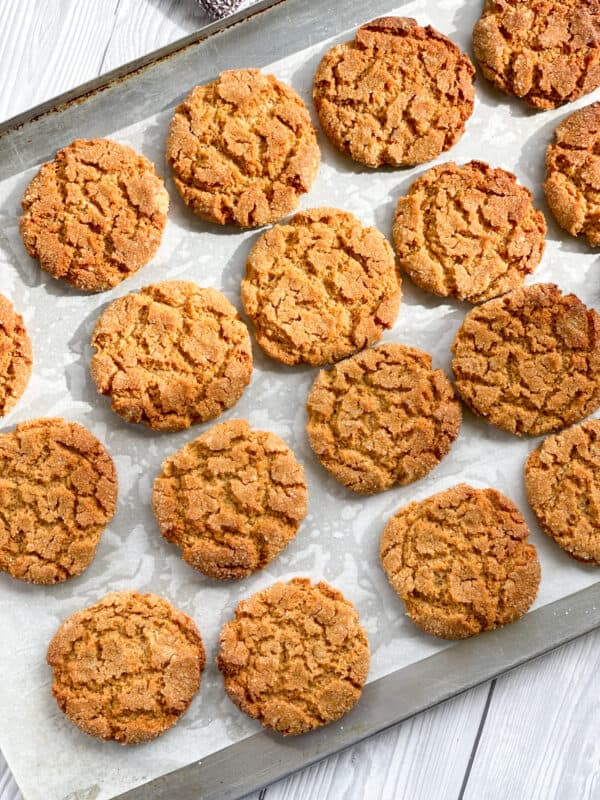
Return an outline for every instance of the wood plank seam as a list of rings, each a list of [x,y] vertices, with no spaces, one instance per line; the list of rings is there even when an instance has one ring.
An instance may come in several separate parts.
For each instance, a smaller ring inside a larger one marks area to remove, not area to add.
[[[474,741],[473,745],[465,771],[457,800],[463,800],[475,758],[479,745],[491,704],[496,684],[496,678],[491,681],[490,687]]]

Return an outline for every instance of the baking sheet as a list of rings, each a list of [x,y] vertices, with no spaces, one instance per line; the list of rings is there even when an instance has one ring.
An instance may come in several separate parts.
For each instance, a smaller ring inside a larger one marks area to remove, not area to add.
[[[2,431],[29,417],[59,415],[85,424],[106,444],[116,463],[120,485],[118,511],[104,535],[94,562],[82,576],[51,588],[27,586],[0,575],[0,707],[2,714],[0,745],[27,800],[102,800],[203,757],[255,733],[261,727],[241,714],[225,697],[214,661],[220,629],[240,599],[277,580],[299,575],[330,581],[357,605],[373,651],[370,682],[450,646],[419,632],[405,616],[402,604],[390,588],[378,563],[379,536],[386,520],[399,506],[462,481],[501,489],[516,502],[529,520],[543,566],[537,608],[599,581],[599,572],[571,560],[540,532],[527,508],[522,481],[523,461],[540,439],[522,441],[489,427],[465,410],[462,431],[450,454],[432,474],[418,483],[371,498],[355,497],[336,483],[317,463],[306,441],[304,400],[317,371],[307,368],[289,369],[268,360],[256,346],[253,382],[238,405],[222,418],[246,417],[254,427],[273,430],[288,442],[306,469],[309,488],[309,513],[291,547],[262,572],[238,583],[219,584],[195,572],[180,560],[177,549],[160,538],[150,507],[151,486],[163,459],[211,425],[176,434],[159,434],[127,424],[110,411],[108,400],[97,395],[89,376],[89,339],[98,314],[112,299],[159,280],[182,278],[218,288],[240,309],[239,286],[246,256],[259,233],[216,228],[197,220],[180,201],[162,155],[171,108],[110,135],[151,157],[164,177],[172,200],[168,224],[158,257],[131,279],[110,292],[87,297],[46,276],[24,252],[17,230],[20,198],[35,168],[0,183],[0,289],[23,313],[33,342],[35,363],[30,386],[12,414],[2,420]],[[155,742],[131,749],[96,741],[80,733],[58,710],[50,694],[50,673],[44,662],[46,646],[61,619],[110,591],[127,588],[160,593],[197,620],[207,648],[208,660],[201,691],[177,726]],[[585,245],[562,234],[549,215],[541,191],[544,151],[556,124],[569,112],[596,99],[594,94],[564,109],[538,114],[495,92],[479,78],[475,111],[459,144],[435,161],[479,159],[511,170],[532,190],[550,225],[546,253],[534,280],[551,280],[598,308],[597,256]],[[375,224],[389,236],[395,201],[430,164],[408,170],[372,172],[340,156],[320,134],[323,163],[313,190],[303,199],[302,208],[327,204],[352,211],[366,224]],[[403,303],[396,326],[383,339],[415,345],[432,353],[435,366],[449,371],[451,341],[469,306],[445,302],[419,291],[405,280]],[[388,12],[409,15],[446,33],[465,49],[470,49],[470,30],[480,10],[479,3],[421,0],[388,8]],[[329,42],[320,42],[281,61],[257,64],[291,84],[309,104],[313,72]],[[352,37],[341,30],[335,41]]]

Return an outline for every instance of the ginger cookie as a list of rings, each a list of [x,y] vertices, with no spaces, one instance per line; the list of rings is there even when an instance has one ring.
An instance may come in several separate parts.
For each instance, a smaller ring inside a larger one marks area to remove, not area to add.
[[[473,33],[474,53],[485,77],[503,92],[520,98],[537,109],[550,109],[576,99],[600,86],[600,3],[596,0],[492,0],[487,0],[482,16],[476,24]]]
[[[0,417],[6,415],[15,405],[26,389],[30,376],[33,362],[31,343],[22,316],[16,312],[11,302],[0,293]]]
[[[112,409],[130,423],[143,423],[156,430],[176,431],[215,418],[238,401],[252,376],[252,354],[248,331],[236,310],[220,292],[185,281],[165,281],[117,299],[99,317],[90,342],[95,352],[91,362],[91,373],[99,393],[110,396]]]
[[[103,531],[115,512],[117,497],[117,476],[112,459],[100,441],[81,425],[58,418],[46,418],[20,423],[12,432],[0,434],[0,569],[15,578],[37,584],[54,584],[79,574],[91,564]]]
[[[318,208],[296,214],[288,223],[275,226],[263,234],[254,246],[247,260],[246,276],[242,283],[242,299],[246,313],[254,323],[257,341],[268,355],[288,365],[304,362],[317,367],[338,360],[380,340],[384,330],[394,325],[401,299],[401,285],[392,249],[383,235],[373,227],[366,228],[350,213],[330,208]]]
[[[169,199],[161,178],[157,175],[151,162],[128,147],[106,139],[80,139],[59,151],[52,162],[45,163],[29,185],[22,199],[23,213],[20,219],[20,230],[27,252],[39,261],[41,267],[55,278],[62,278],[76,288],[91,292],[107,290],[129,277],[152,259],[159,247],[166,222]]]
[[[320,462],[336,479],[354,492],[368,494],[384,491],[398,484],[408,484],[426,475],[445,457],[459,432],[461,421],[461,409],[451,384],[442,370],[432,370],[431,356],[420,350],[394,343],[387,343],[358,354],[318,374],[309,394],[307,405],[308,418],[307,431],[311,446]]]
[[[273,433],[253,430],[245,420],[232,420],[215,426],[164,461],[160,476],[155,480],[152,501],[154,510],[162,535],[181,548],[183,557],[190,565],[212,578],[223,579],[239,579],[261,569],[284,549],[294,537],[307,511],[307,491],[303,468],[283,441]]]
[[[269,728],[285,736],[302,734],[338,719],[351,710],[360,698],[368,673],[370,658],[368,640],[354,607],[340,592],[323,582],[312,584],[307,578],[296,578],[286,583],[276,583],[239,603],[233,620],[227,623],[221,631],[218,665],[223,674],[225,690],[233,702],[243,711]]]
[[[547,437],[541,445],[529,455],[525,468],[525,483],[529,502],[543,531],[556,541],[565,551],[578,560],[600,565],[600,420],[593,419],[558,434]]]
[[[150,741],[172,727],[186,710],[200,687],[201,676],[205,665],[205,652],[198,628],[192,619],[155,594],[140,594],[134,591],[111,592],[97,603],[68,617],[59,627],[48,648],[47,662],[53,671],[52,691],[59,707],[74,724],[87,734],[106,740],[115,740],[124,745]]]
[[[357,30],[355,40],[334,46],[324,56],[315,74],[313,98],[323,130],[335,146],[353,159],[370,167],[391,166],[411,166],[431,160],[454,145],[464,132],[465,124],[473,112],[475,71],[469,59],[452,41],[429,26],[421,28],[414,19],[401,17],[384,17],[365,24]]]
[[[280,220],[296,208],[302,195],[310,190],[319,168],[320,154],[315,131],[305,104],[293,89],[270,75],[263,75],[257,68],[225,71],[213,82],[195,87],[175,112],[169,131],[166,154],[174,173],[174,181],[184,201],[194,213],[206,220],[220,224],[232,223],[245,228],[257,227]]]
[[[460,639],[502,626],[518,619],[526,612],[536,597],[540,580],[540,566],[535,547],[527,541],[529,530],[518,508],[503,494],[493,489],[483,490],[460,484],[419,502],[413,502],[400,509],[387,523],[382,536],[380,550],[382,565],[391,584],[405,604],[408,614],[414,623],[430,634],[447,639]]]
[[[406,197],[399,198],[394,218],[393,239],[400,266],[420,288],[438,295],[478,303],[502,294],[523,284],[525,277],[536,269],[543,255],[546,226],[543,214],[532,206],[532,194],[517,183],[515,175],[502,169],[494,169],[481,161],[472,161],[462,166],[450,162],[437,166],[423,174],[412,184]]]
[[[535,284],[518,289],[475,308],[467,314],[452,346],[455,385],[466,404],[489,423],[510,433],[539,435],[563,428],[586,417],[600,405],[600,317],[596,311],[588,308],[574,294],[564,295],[555,284]]]
[[[548,147],[546,157],[547,176],[544,185],[548,205],[559,225],[574,236],[584,235],[591,246],[600,246],[600,217],[598,210],[600,203],[600,103],[595,103],[571,114],[555,130],[555,140]]]

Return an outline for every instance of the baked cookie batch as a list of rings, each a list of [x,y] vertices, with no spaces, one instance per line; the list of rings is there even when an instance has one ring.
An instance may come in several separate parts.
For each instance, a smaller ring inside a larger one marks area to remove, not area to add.
[[[600,421],[580,422],[600,406],[600,316],[552,284],[523,284],[542,260],[547,224],[513,174],[479,161],[440,164],[419,175],[395,209],[391,247],[384,235],[340,208],[311,208],[283,221],[310,189],[319,169],[320,151],[307,107],[291,87],[255,69],[239,69],[195,88],[173,113],[166,148],[176,187],[191,211],[208,222],[251,228],[274,224],[259,237],[248,257],[240,294],[257,342],[267,355],[283,364],[321,367],[307,398],[307,436],[316,458],[335,479],[353,492],[368,495],[419,480],[447,456],[461,426],[461,400],[488,423],[515,435],[550,435],[531,453],[524,468],[527,496],[542,529],[575,559],[600,565]],[[215,419],[236,404],[252,379],[252,348],[247,326],[231,303],[217,290],[178,280],[158,283],[112,301],[98,317],[92,336],[91,378],[119,417],[158,431],[177,431]],[[475,71],[467,55],[445,36],[408,18],[387,17],[362,25],[353,41],[331,47],[316,70],[313,99],[322,129],[338,150],[369,168],[411,166],[433,160],[460,139],[473,109]],[[458,485],[396,511],[381,537],[381,565],[414,623],[432,635],[457,640],[515,621],[536,598],[541,568],[522,513],[501,491]],[[308,510],[305,470],[282,439],[234,418],[214,425],[167,458],[153,484],[152,505],[161,535],[178,546],[186,563],[213,579],[241,579],[265,567],[296,537]],[[157,595],[117,591],[63,621],[47,649],[54,695],[61,710],[86,733],[124,743],[148,742],[174,724],[198,692],[206,659],[195,622]],[[352,604],[330,585],[298,578],[266,588],[241,602],[222,631],[218,663],[228,695],[246,713],[283,735],[304,733],[341,717],[358,701],[369,670],[369,642]],[[40,169],[24,193],[20,229],[26,249],[48,273],[85,292],[109,290],[144,266],[159,249],[170,199],[151,162],[128,147],[104,139],[76,140]],[[104,445],[80,424],[39,418],[0,435],[0,570],[29,583],[54,584],[85,571],[117,506],[117,471]],[[474,32],[474,52],[486,79],[537,108],[554,108],[600,86],[600,15],[594,2],[489,0]],[[551,211],[565,230],[600,245],[600,103],[566,117],[548,147],[545,189]],[[452,344],[454,385],[427,353],[402,343],[377,343],[394,324],[401,304],[401,271],[425,291],[473,304]],[[31,345],[20,314],[0,295],[0,416],[10,411],[26,388],[32,365]]]

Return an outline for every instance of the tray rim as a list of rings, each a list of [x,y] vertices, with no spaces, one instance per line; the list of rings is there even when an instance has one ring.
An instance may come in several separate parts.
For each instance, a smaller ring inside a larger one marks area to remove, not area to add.
[[[206,757],[114,796],[112,800],[170,800],[174,795],[180,800],[237,800],[318,761],[355,744],[421,712],[515,668],[600,627],[600,579],[595,584],[527,613],[521,620],[504,628],[453,644],[440,652],[367,683],[358,706],[342,720],[300,737],[284,738],[262,731],[213,753]],[[190,53],[235,26],[249,24],[260,15],[284,14],[292,22],[293,14],[318,9],[319,0],[260,0],[228,17],[208,24],[197,31],[39,104],[0,123],[0,182],[40,162],[41,158],[35,146],[37,138],[46,134],[50,142],[43,146],[53,152],[65,142],[64,130],[51,125],[63,115],[85,111],[87,103],[112,91],[118,96],[119,88],[150,75],[150,71],[185,53]],[[350,15],[371,18],[410,0],[372,0],[366,15],[363,0],[330,0],[329,4],[338,6],[339,14],[330,14],[320,29],[318,42],[328,38],[327,27],[335,17],[334,30],[345,30],[343,19]],[[121,116],[117,115],[114,128],[123,127]],[[265,51],[263,61],[271,57]]]

